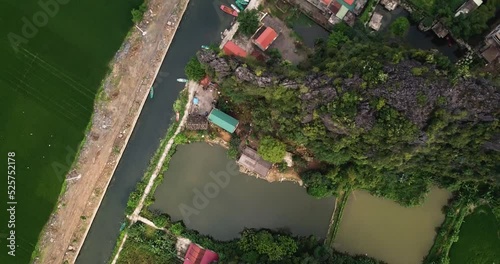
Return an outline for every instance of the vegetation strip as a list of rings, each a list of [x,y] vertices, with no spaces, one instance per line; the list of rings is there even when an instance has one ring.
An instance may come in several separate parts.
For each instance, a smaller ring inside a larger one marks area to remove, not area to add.
[[[336,235],[340,226],[342,219],[343,212],[346,205],[351,192],[351,190],[347,190],[343,192],[336,198],[341,202],[337,204],[337,205],[332,216],[331,222],[330,225],[325,243],[326,244],[333,248],[333,244],[335,240]]]

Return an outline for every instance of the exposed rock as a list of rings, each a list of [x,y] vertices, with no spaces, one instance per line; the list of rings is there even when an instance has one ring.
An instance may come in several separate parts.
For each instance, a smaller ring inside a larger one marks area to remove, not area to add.
[[[241,66],[237,68],[234,73],[237,79],[244,81],[250,82],[254,83],[257,77],[251,70],[246,67]]]
[[[299,84],[295,81],[289,79],[285,79],[281,81],[280,84],[281,85],[286,88],[289,89],[295,89],[299,88]]]
[[[348,133],[347,129],[344,128],[340,126],[333,121],[329,115],[323,115],[320,117],[323,122],[323,123],[328,131],[338,134],[342,134],[347,135]]]
[[[357,127],[361,128],[367,131],[371,129],[375,123],[376,120],[375,113],[372,109],[370,109],[369,103],[366,101],[360,104],[358,108],[358,114],[355,119],[355,123]]]

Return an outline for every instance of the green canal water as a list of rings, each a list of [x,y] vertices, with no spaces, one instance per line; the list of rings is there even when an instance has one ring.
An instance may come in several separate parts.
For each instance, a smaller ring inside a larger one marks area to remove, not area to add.
[[[325,238],[334,205],[335,198],[316,199],[308,195],[305,189],[291,182],[271,183],[240,173],[235,161],[227,158],[226,150],[219,146],[211,146],[205,143],[193,143],[193,144],[178,146],[175,154],[171,159],[169,168],[155,194],[155,202],[149,209],[163,211],[170,215],[174,221],[183,220],[187,227],[221,240],[229,240],[238,236],[244,228],[259,228],[280,229],[290,231],[294,234],[304,236],[314,235],[319,238]]]
[[[58,0],[41,2],[52,3],[46,6],[39,5],[39,1],[14,1],[0,0],[2,7],[0,11],[0,94],[0,167],[4,177],[0,181],[0,201],[2,212],[6,211],[7,193],[7,152],[15,152],[15,168],[16,172],[15,191],[15,228],[7,228],[8,216],[3,212],[0,217],[0,263],[28,263],[42,229],[55,205],[62,186],[65,175],[71,165],[92,113],[94,99],[103,78],[108,70],[108,64],[120,46],[127,32],[132,26],[130,11],[141,3],[141,0],[79,1]],[[6,235],[15,230],[16,246],[15,257],[8,255]]]
[[[423,205],[411,208],[405,208],[390,200],[373,196],[365,191],[356,191],[351,194],[344,210],[342,221],[334,244],[335,249],[353,254],[365,254],[391,264],[405,263],[406,264],[421,263],[433,243],[436,227],[440,226],[444,218],[442,208],[447,202],[451,195],[447,190],[432,188]]]

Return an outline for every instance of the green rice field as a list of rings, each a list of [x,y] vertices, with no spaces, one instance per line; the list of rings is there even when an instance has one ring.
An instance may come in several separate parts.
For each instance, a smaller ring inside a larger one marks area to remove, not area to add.
[[[41,6],[38,1],[16,1],[0,0],[2,7],[0,11],[0,161],[0,166],[3,176],[0,180],[0,203],[2,210],[0,217],[0,263],[28,263],[31,257],[41,231],[55,205],[62,188],[65,176],[71,165],[80,144],[84,138],[85,131],[93,111],[93,103],[103,78],[108,71],[108,65],[123,41],[128,31],[132,27],[131,10],[141,4],[142,0],[111,0],[103,1],[91,0],[83,1],[57,0],[39,1],[51,5]],[[12,243],[11,232],[15,232],[15,251],[9,249],[5,244]],[[10,160],[12,167],[8,168],[8,155],[12,151],[16,155]],[[8,186],[15,186],[15,193],[7,196]],[[15,180],[8,177],[7,172],[15,170]],[[13,215],[4,213],[9,208],[14,208]],[[8,226],[8,222],[14,218],[14,225]],[[6,204],[14,200],[17,204]]]
[[[453,245],[450,251],[450,263],[455,264],[487,264],[500,263],[500,223],[495,217],[490,208],[486,206],[482,206],[475,209],[473,213],[465,218],[459,234],[459,240],[455,243]]]

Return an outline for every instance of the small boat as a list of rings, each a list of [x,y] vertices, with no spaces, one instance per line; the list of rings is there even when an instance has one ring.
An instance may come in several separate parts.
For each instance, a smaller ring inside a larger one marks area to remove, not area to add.
[[[238,2],[236,2],[236,5],[239,9],[240,10],[242,11],[246,8]],[[231,6],[233,6],[232,4]]]
[[[182,83],[186,83],[189,81],[186,79],[182,78],[178,78],[177,81]]]
[[[154,96],[154,89],[153,85],[150,89],[150,92],[149,92],[151,100]]]
[[[202,45],[201,48],[206,50],[210,49],[210,47],[206,45]]]
[[[124,222],[121,224],[120,231],[124,231],[123,230],[126,226],[126,222]]]
[[[236,10],[230,7],[223,5],[221,5],[220,8],[222,11],[235,17],[239,16],[238,15],[238,11],[240,10]]]
[[[180,113],[178,112],[176,112],[176,121],[178,122],[180,117]]]
[[[237,7],[233,4],[231,4],[232,9],[234,9],[238,14],[240,11],[241,10],[237,8],[239,7]]]
[[[238,6],[238,4],[240,5],[244,8],[246,8],[246,7],[248,4],[248,2],[246,2],[243,0],[237,0],[235,1]]]

